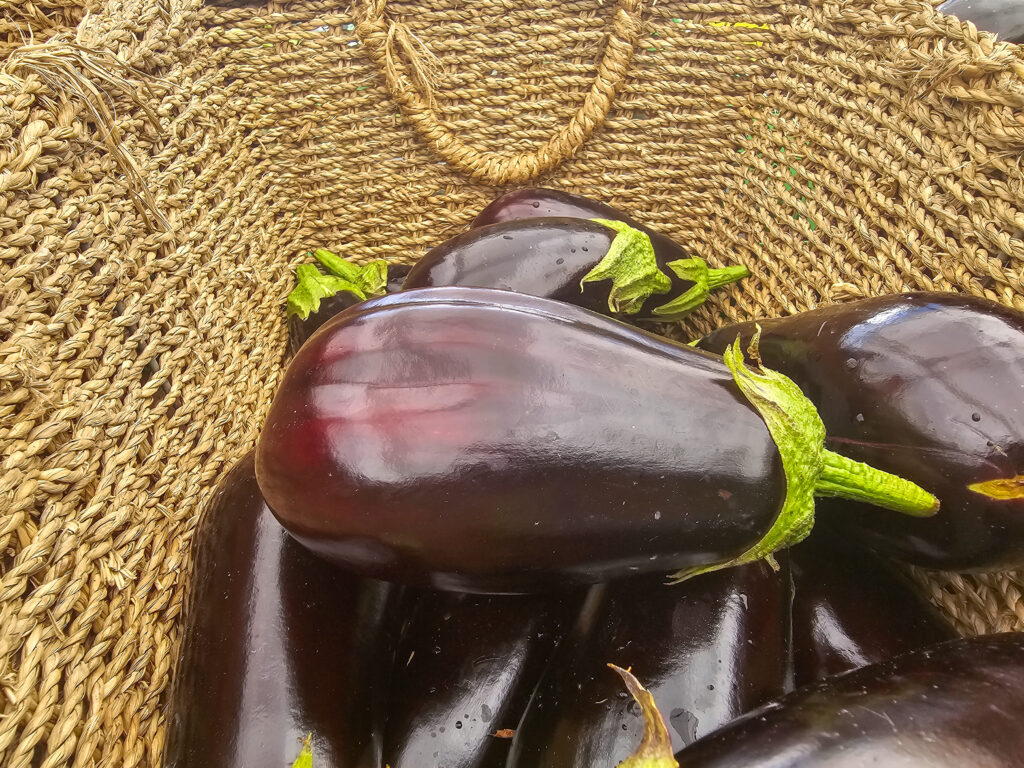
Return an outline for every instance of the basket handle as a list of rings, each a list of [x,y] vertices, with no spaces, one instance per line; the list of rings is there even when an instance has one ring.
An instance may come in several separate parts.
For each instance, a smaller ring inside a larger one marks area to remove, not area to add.
[[[417,42],[402,23],[388,19],[385,13],[387,0],[364,0],[357,4],[357,33],[369,55],[382,70],[390,94],[399,104],[419,135],[449,163],[477,179],[496,185],[524,182],[558,165],[576,152],[596,129],[604,123],[619,87],[625,78],[640,36],[642,0],[618,0],[605,52],[598,64],[596,77],[581,107],[568,123],[535,150],[512,154],[499,154],[467,144],[440,122],[425,68],[417,52]],[[406,63],[396,54],[396,47],[404,52]]]

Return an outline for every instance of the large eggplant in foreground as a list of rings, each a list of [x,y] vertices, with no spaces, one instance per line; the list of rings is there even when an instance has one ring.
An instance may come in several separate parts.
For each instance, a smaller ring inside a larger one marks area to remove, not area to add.
[[[759,355],[764,365],[793,379],[819,410],[833,450],[915,481],[939,497],[943,511],[928,520],[889,515],[865,504],[834,500],[820,505],[819,519],[853,533],[878,552],[922,566],[953,570],[1000,569],[1024,564],[1024,314],[986,300],[953,294],[912,293],[872,298],[760,323]],[[700,348],[721,353],[739,337],[744,348],[756,329],[753,322],[721,328],[698,342]]]
[[[1024,756],[1024,634],[1012,633],[945,642],[803,688],[700,740],[676,755],[679,765],[688,768],[858,768],[869,766],[896,768],[1021,768]]]
[[[506,292],[466,288],[419,289],[368,301],[339,314],[304,345],[287,370],[257,445],[257,476],[268,503],[291,534],[315,552],[354,571],[377,578],[466,591],[518,592],[647,572],[689,569],[688,573],[761,558],[805,535],[813,519],[813,493],[844,493],[879,501],[903,512],[930,514],[936,500],[919,488],[824,450],[820,420],[790,381],[747,369],[736,349],[724,360],[565,304]]]
[[[606,667],[609,662],[628,668],[644,683],[667,721],[673,745],[677,750],[787,691],[790,578],[785,568],[778,573],[762,561],[703,576],[683,584],[668,586],[658,577],[629,578],[596,588],[604,591],[597,607],[585,610],[557,653],[538,688],[515,735],[507,768],[590,768],[594,766],[616,766],[634,751],[644,724],[634,703],[625,696],[621,679]]]
[[[196,555],[182,648],[168,713],[168,732],[164,763],[169,768],[286,768],[294,763],[305,746],[316,768],[376,768],[380,765],[384,691],[397,634],[394,587],[345,574],[308,553],[282,530],[260,495],[250,454],[224,478],[196,533]]]

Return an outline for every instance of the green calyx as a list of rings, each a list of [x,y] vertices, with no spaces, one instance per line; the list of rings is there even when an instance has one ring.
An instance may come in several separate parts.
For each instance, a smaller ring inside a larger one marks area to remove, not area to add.
[[[644,720],[644,729],[640,744],[635,752],[617,766],[620,768],[678,768],[678,763],[674,758],[671,741],[664,719],[657,707],[652,695],[628,669],[623,669],[613,664],[608,664],[622,679],[630,693],[639,706]]]
[[[786,480],[786,496],[778,517],[763,538],[748,550],[731,561],[686,569],[673,574],[673,584],[700,574],[763,559],[777,568],[771,553],[798,543],[810,533],[814,522],[814,496],[833,496],[862,501],[908,515],[929,516],[937,512],[940,503],[933,495],[911,482],[832,452],[824,448],[825,429],[817,410],[792,380],[780,373],[761,367],[756,372],[747,367],[738,339],[725,351],[723,358],[740,390],[763,418],[780,453]],[[758,361],[759,326],[747,351]]]
[[[291,768],[313,768],[312,739],[312,735],[310,732],[303,740],[302,747],[300,753],[292,764]]]
[[[593,221],[616,231],[616,235],[606,255],[581,281],[581,291],[585,283],[610,279],[612,284],[608,300],[609,311],[619,314],[636,314],[651,295],[667,293],[671,287],[671,280],[658,266],[653,247],[648,235],[620,221],[595,219]]]
[[[606,280],[613,281],[607,304],[613,314],[637,314],[651,295],[663,295],[671,290],[672,280],[658,265],[653,246],[648,235],[620,221],[593,218],[594,222],[613,229],[617,233],[606,255],[581,281],[581,290],[585,283]],[[681,279],[692,282],[693,286],[681,295],[652,311],[654,316],[665,321],[679,319],[703,303],[711,290],[750,275],[749,271],[743,266],[712,269],[699,257],[668,262],[667,266]]]
[[[349,292],[361,300],[384,295],[387,279],[387,263],[380,259],[361,266],[356,265],[325,249],[318,249],[312,253],[329,274],[323,274],[314,264],[303,264],[296,268],[297,284],[288,297],[288,312],[306,320],[310,314],[319,310],[321,300],[342,292]]]

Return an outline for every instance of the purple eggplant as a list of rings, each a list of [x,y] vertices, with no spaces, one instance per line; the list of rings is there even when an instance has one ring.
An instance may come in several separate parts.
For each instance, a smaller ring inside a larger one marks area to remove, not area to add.
[[[813,493],[841,493],[874,500],[911,514],[933,514],[935,499],[917,487],[822,449],[824,432],[813,410],[792,383],[766,372],[750,372],[736,349],[724,360],[569,305],[507,292],[467,288],[432,288],[367,301],[336,316],[303,346],[288,368],[259,439],[256,458],[259,483],[272,509],[291,534],[313,551],[362,575],[445,589],[486,592],[521,592],[655,571],[693,569],[684,574],[762,558],[806,534],[813,520]]]
[[[169,768],[288,768],[306,748],[317,768],[376,768],[379,764],[384,715],[382,695],[397,639],[396,587],[361,579],[335,569],[293,542],[270,513],[257,487],[251,453],[224,478],[196,533],[193,579],[180,657],[171,697],[164,764]]]
[[[957,294],[912,293],[873,298],[762,322],[758,353],[764,365],[793,379],[817,407],[828,433],[830,448],[918,483],[939,497],[943,512],[926,520],[891,515],[865,504],[834,500],[821,504],[818,518],[838,526],[882,554],[926,567],[954,570],[1002,569],[1024,564],[1024,314],[986,300]],[[700,348],[721,353],[739,337],[744,348],[756,330],[754,322],[721,328],[698,342]]]
[[[414,281],[406,283],[407,288],[442,285],[441,274],[472,282],[450,282],[446,284],[498,288],[507,283],[510,290],[568,301],[604,313],[634,315],[636,319],[676,320],[704,301],[709,290],[750,275],[743,265],[710,270],[701,259],[689,256],[683,247],[667,236],[636,221],[619,209],[577,194],[542,188],[527,188],[505,194],[488,205],[475,219],[471,229],[484,228],[487,232],[474,236],[472,231],[432,250]],[[599,257],[587,264],[579,240],[591,231],[566,229],[568,236],[554,237],[552,232],[536,233],[527,220],[552,218],[597,221],[617,228],[619,245],[632,239],[636,244],[631,257],[620,259],[634,266],[611,271],[596,269],[611,248],[597,243]],[[534,244],[525,263],[519,264],[522,254],[511,252],[508,244],[497,240],[520,231],[515,240]],[[612,287],[587,285],[581,293],[580,281],[591,274],[590,269],[598,272],[594,279],[612,280]],[[502,271],[487,247],[492,246],[514,258]],[[465,264],[438,263],[455,261],[466,251]],[[546,259],[542,248],[551,248],[554,258]],[[550,272],[550,280],[545,284],[542,277]],[[483,279],[494,277],[497,282],[489,283]],[[597,301],[603,291],[606,301]],[[491,227],[502,223],[506,228]]]
[[[743,266],[709,269],[702,260],[683,258],[680,253],[658,252],[648,235],[617,220],[568,218],[564,217],[508,221],[472,229],[441,244],[426,254],[412,269],[403,285],[405,289],[439,286],[464,286],[501,289],[563,301],[606,314],[671,319],[682,316],[705,301],[709,291],[750,274]]]
[[[793,650],[795,682],[799,686],[892,658],[906,652],[955,638],[955,631],[924,598],[906,576],[890,564],[824,530],[816,530],[812,535],[788,551],[794,583],[793,618]]]
[[[663,579],[644,577],[628,579],[594,588],[604,590],[598,606],[584,611],[556,655],[534,695],[514,738],[508,768],[585,768],[617,765],[635,750],[644,725],[636,704],[627,698],[620,679],[606,667],[609,662],[629,668],[642,680],[668,721],[673,748],[678,749],[787,691],[790,575],[760,562],[709,574],[680,585],[666,586]]]
[[[503,768],[510,743],[506,733],[516,727],[532,691],[584,596],[578,590],[536,596],[480,595],[446,592],[420,593],[399,647],[384,742],[384,764],[392,766],[433,766],[437,768]]]
[[[1019,768],[1024,762],[1024,730],[1019,726],[1024,716],[1024,634],[1009,633],[946,642],[805,687],[694,743],[675,756],[683,768],[855,768],[870,766],[895,768]]]

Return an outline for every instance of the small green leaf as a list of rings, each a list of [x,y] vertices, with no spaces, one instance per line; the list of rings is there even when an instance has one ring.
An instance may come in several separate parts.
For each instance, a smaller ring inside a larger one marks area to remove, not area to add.
[[[321,248],[314,251],[313,255],[330,273],[347,280],[351,282],[357,282],[359,279],[360,268],[356,265],[340,257],[336,254],[326,249]]]
[[[313,758],[311,742],[312,738],[311,732],[305,738],[300,753],[290,768],[313,768]]]
[[[581,292],[585,283],[610,279],[612,284],[608,300],[609,309],[612,313],[635,314],[652,294],[665,294],[671,289],[671,280],[659,269],[650,236],[619,221],[596,219],[592,220],[617,232],[606,255],[580,282]]]
[[[623,680],[628,690],[640,708],[644,721],[644,729],[638,749],[625,760],[619,764],[618,768],[678,768],[679,764],[674,758],[671,739],[664,720],[651,693],[646,689],[628,669],[623,669],[613,664],[608,664]]]
[[[310,314],[319,310],[321,300],[342,291],[351,293],[361,300],[367,297],[358,285],[333,275],[323,275],[313,264],[304,264],[296,268],[297,284],[287,298],[288,312],[306,320]]]
[[[358,283],[364,292],[368,297],[374,297],[383,295],[386,291],[387,279],[387,262],[384,260],[376,260],[366,264],[360,268],[358,279]]]

